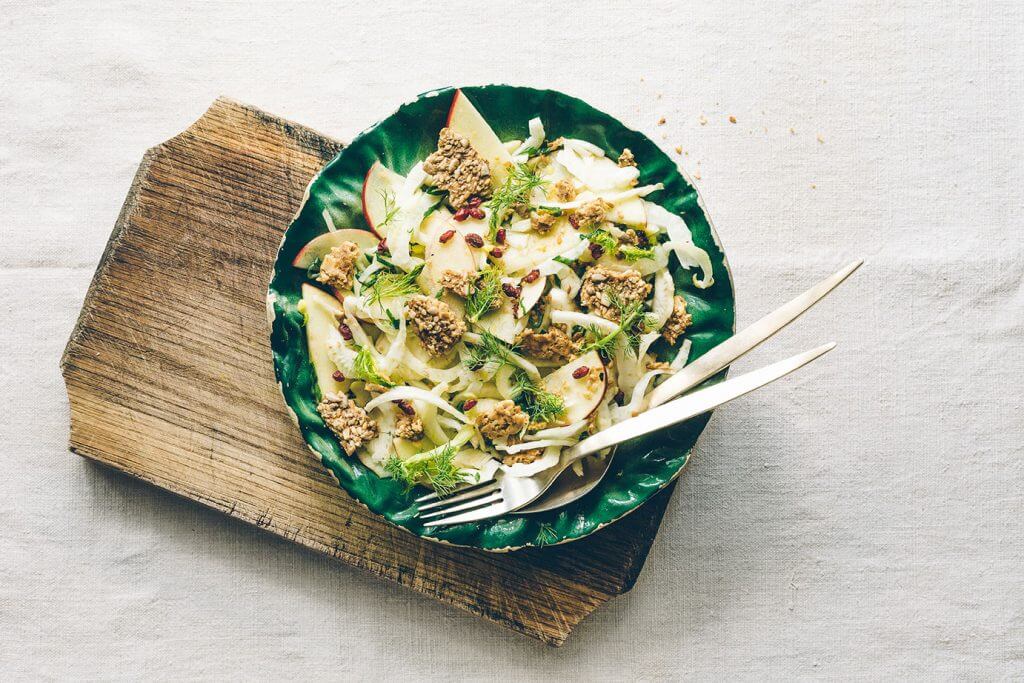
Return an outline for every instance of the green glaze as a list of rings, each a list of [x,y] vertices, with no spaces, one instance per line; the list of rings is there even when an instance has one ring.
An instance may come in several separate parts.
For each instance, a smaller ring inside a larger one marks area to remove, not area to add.
[[[328,210],[336,227],[367,228],[361,208],[361,190],[365,173],[376,160],[403,175],[435,149],[438,131],[443,127],[455,90],[450,88],[424,94],[357,136],[310,184],[308,197],[289,227],[279,251],[269,292],[273,316],[271,340],[275,369],[286,402],[295,413],[303,438],[349,494],[394,524],[427,538],[490,550],[502,550],[559,543],[581,538],[636,509],[680,474],[709,416],[702,416],[664,432],[621,445],[601,486],[574,504],[545,515],[513,516],[427,531],[414,519],[413,498],[424,491],[405,492],[399,483],[378,477],[354,458],[347,457],[316,412],[315,376],[307,354],[302,315],[297,308],[306,273],[289,265],[299,249],[311,239],[327,230],[322,211]],[[684,217],[696,244],[710,253],[716,284],[702,291],[693,286],[690,272],[671,259],[677,291],[685,297],[694,321],[686,336],[692,340],[691,360],[730,336],[734,328],[734,302],[731,280],[725,259],[695,190],[679,172],[674,162],[645,136],[575,98],[554,91],[498,85],[462,89],[503,140],[526,138],[528,119],[540,115],[549,139],[562,136],[586,139],[616,157],[625,146],[633,151],[642,171],[641,184],[661,182],[666,188],[647,198]],[[671,359],[675,352],[661,339],[654,349],[662,360]]]

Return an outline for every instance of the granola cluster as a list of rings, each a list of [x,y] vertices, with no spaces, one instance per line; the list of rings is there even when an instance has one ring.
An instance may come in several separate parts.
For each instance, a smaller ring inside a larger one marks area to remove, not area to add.
[[[353,284],[355,265],[361,254],[360,248],[353,242],[345,241],[334,247],[323,259],[316,280],[321,283],[342,291],[351,289]]]
[[[463,319],[446,303],[435,298],[418,295],[411,298],[406,305],[409,323],[428,352],[436,357],[444,355],[459,342],[466,331],[466,325]]]
[[[580,303],[592,313],[613,321],[618,321],[620,316],[619,308],[615,304],[615,300],[622,306],[644,301],[652,290],[652,285],[646,282],[638,271],[631,269],[620,271],[610,269],[603,266],[592,266],[586,271],[580,291]]]
[[[534,462],[542,457],[544,452],[543,449],[533,449],[513,454],[507,454],[502,459],[502,463],[507,466],[518,464],[528,464]]]
[[[567,361],[572,359],[576,354],[578,350],[576,342],[570,337],[563,325],[553,325],[545,332],[540,332],[530,329],[524,330],[519,338],[520,349],[528,356],[543,360]]]
[[[557,220],[556,216],[547,212],[535,212],[531,214],[531,229],[532,229],[542,234],[549,232],[555,224]]]
[[[661,334],[670,344],[674,345],[680,335],[682,335],[692,322],[692,317],[687,311],[686,301],[683,297],[676,295],[673,302],[673,310],[671,315],[661,330]]]
[[[335,435],[348,455],[353,455],[357,449],[372,439],[378,436],[378,429],[377,425],[362,408],[358,406],[346,396],[337,394],[329,394],[322,399],[317,407],[318,412],[328,427]]]
[[[477,416],[476,423],[482,435],[492,440],[510,437],[523,431],[529,424],[529,416],[511,400],[502,400],[490,409]]]
[[[447,269],[442,274],[438,282],[442,288],[464,298],[468,297],[474,282],[470,275],[464,272]]]
[[[400,438],[415,441],[422,439],[424,435],[424,426],[421,418],[414,413],[409,415],[403,411],[399,410],[396,419],[394,431],[394,436]]]
[[[577,191],[572,181],[567,179],[556,181],[551,190],[549,196],[553,199],[560,202],[569,202],[574,200],[577,195]]]
[[[491,194],[491,179],[489,165],[473,148],[466,138],[446,127],[440,131],[437,151],[428,156],[423,167],[426,172],[431,175],[435,186],[448,192],[448,202],[456,209],[463,207],[473,196],[486,197]]]
[[[582,205],[573,215],[573,224],[578,230],[584,231],[592,229],[598,226],[604,219],[607,212],[612,208],[611,204],[600,198],[599,198]]]

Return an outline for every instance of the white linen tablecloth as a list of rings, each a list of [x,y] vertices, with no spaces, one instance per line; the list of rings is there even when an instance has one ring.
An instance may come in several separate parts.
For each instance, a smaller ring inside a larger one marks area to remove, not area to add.
[[[0,678],[265,679],[318,676],[349,679],[649,680],[682,678],[1003,679],[1024,677],[1024,192],[1024,97],[1024,6],[1017,2],[790,1],[749,8],[730,3],[482,3],[478,2],[260,3],[0,2],[0,410]],[[798,375],[718,411],[670,505],[636,589],[591,616],[562,649],[554,650],[85,462],[66,451],[68,408],[57,363],[138,162],[147,148],[180,132],[222,93],[346,139],[419,91],[484,81],[550,86],[576,95],[652,136],[696,179],[733,266],[742,327],[854,257],[868,260],[861,272],[776,340],[736,365],[742,371],[834,338],[840,348]]]

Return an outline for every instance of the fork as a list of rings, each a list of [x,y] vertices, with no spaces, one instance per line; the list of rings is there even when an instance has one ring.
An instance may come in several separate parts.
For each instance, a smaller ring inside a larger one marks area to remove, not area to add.
[[[527,477],[513,477],[499,469],[493,480],[476,484],[448,498],[441,498],[434,493],[417,498],[418,518],[426,520],[424,527],[459,524],[503,515],[526,505],[541,496],[565,468],[577,461],[611,447],[689,419],[766,385],[806,365],[834,348],[836,343],[829,343],[765,367],[711,386],[658,406],[588,437],[564,452],[561,466]]]

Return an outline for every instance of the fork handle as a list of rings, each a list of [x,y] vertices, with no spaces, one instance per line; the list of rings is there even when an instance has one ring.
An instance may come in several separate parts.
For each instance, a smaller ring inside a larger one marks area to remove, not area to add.
[[[603,430],[579,443],[567,451],[567,465],[621,443],[673,425],[709,411],[714,408],[766,385],[806,365],[834,348],[836,343],[832,342],[765,367],[713,385],[669,402]]]
[[[823,298],[861,266],[864,260],[856,260],[813,286],[787,303],[708,351],[655,388],[648,397],[647,404],[650,408],[657,407],[715,374],[786,326]]]

